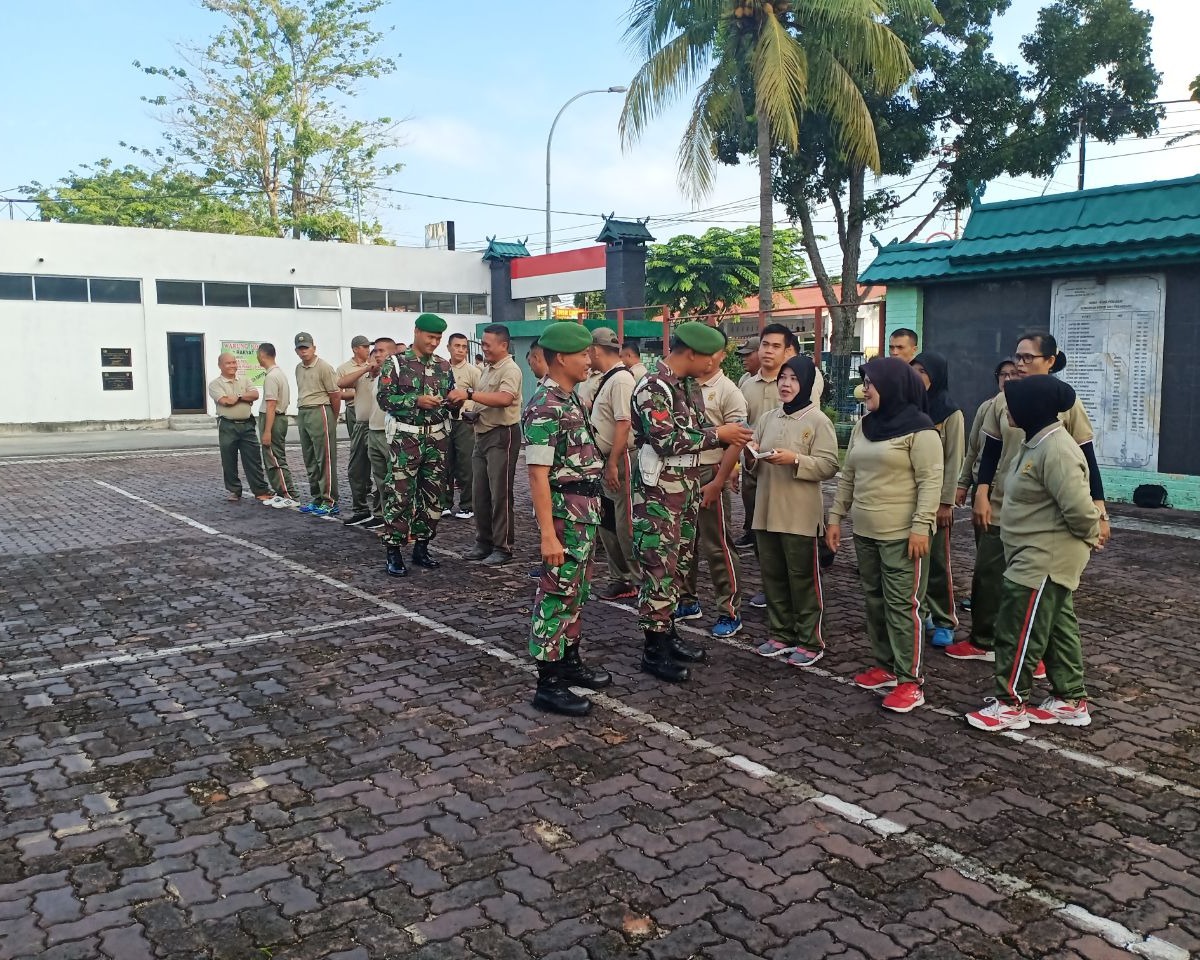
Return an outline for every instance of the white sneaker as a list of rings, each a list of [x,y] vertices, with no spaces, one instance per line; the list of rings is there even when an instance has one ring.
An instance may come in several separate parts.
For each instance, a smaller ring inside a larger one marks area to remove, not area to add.
[[[986,706],[979,710],[965,715],[966,720],[972,727],[990,732],[1012,729],[1026,729],[1030,724],[1030,718],[1023,707],[1014,707],[1001,703],[995,698],[986,698]]]
[[[267,507],[277,507],[281,505],[282,497],[276,495],[258,502]]]
[[[289,498],[281,497],[277,497],[278,503],[273,503],[272,506],[278,509],[294,508],[300,506],[299,502]]]
[[[441,517],[444,518],[451,516],[453,512],[450,508],[446,508],[441,511]]]
[[[474,518],[474,511],[461,509],[454,514],[457,519],[465,520]]]
[[[1069,726],[1087,726],[1092,722],[1086,699],[1073,702],[1052,696],[1046,699],[1037,708],[1028,708],[1026,712],[1029,720],[1037,724],[1061,724]]]

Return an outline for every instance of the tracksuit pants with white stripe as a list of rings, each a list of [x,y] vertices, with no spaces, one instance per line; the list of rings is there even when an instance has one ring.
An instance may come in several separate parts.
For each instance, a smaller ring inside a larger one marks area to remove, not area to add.
[[[882,541],[855,535],[854,540],[865,604],[867,631],[872,653],[878,666],[894,674],[900,682],[921,682],[923,671],[923,624],[920,612],[927,586],[928,570],[927,558],[913,560],[908,557],[908,540]]]
[[[299,493],[292,476],[286,453],[286,438],[288,427],[288,418],[286,414],[276,413],[272,429],[272,443],[262,447],[262,457],[267,480],[274,494],[288,499],[299,500]],[[258,432],[260,441],[266,425],[266,413],[260,413],[258,417]]]
[[[699,565],[701,558],[706,562],[715,593],[717,614],[736,618],[740,615],[741,595],[741,568],[734,541],[731,519],[731,495],[726,489],[713,507],[701,507],[698,513],[696,546],[686,570],[681,569],[681,601],[698,600],[697,585]],[[714,465],[705,465],[700,468],[699,481],[702,486],[715,478],[718,467]]]
[[[995,633],[995,659],[996,695],[1000,702],[1014,706],[1026,703],[1030,697],[1034,670],[1040,659],[1045,662],[1048,680],[1056,697],[1066,700],[1079,700],[1087,697],[1084,681],[1084,667],[1078,623],[1073,605],[1073,592],[1047,578],[1035,589],[1002,577],[1000,604]]]
[[[799,646],[810,651],[822,650],[825,646],[822,632],[823,598],[816,538],[795,534],[774,532],[758,529],[756,533],[760,571],[767,604],[768,637],[790,646]]]
[[[315,504],[334,506],[338,499],[337,479],[336,419],[329,404],[299,408],[297,419],[303,459],[308,474],[311,497]]]

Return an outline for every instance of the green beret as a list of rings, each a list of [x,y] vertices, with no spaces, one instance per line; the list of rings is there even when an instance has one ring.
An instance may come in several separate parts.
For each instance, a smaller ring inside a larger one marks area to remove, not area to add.
[[[674,330],[675,336],[698,353],[704,355],[712,355],[722,351],[725,347],[726,340],[724,336],[718,329],[699,322],[689,321],[678,325]]]
[[[416,318],[415,325],[415,329],[425,332],[439,334],[444,333],[447,328],[447,324],[445,320],[439,316],[431,313],[423,313]]]
[[[537,341],[539,345],[546,349],[559,353],[569,354],[581,352],[592,345],[592,334],[585,326],[577,322],[559,321],[551,324],[544,330]]]

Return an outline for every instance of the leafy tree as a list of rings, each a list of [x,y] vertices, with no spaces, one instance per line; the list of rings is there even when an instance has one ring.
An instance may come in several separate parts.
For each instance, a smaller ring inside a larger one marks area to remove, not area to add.
[[[829,373],[838,398],[847,392],[851,335],[860,297],[856,284],[844,284],[837,299],[831,272],[857,277],[864,227],[884,225],[899,205],[931,181],[939,184],[940,202],[910,235],[915,236],[944,203],[959,209],[971,203],[971,182],[984,183],[1003,174],[1049,176],[1070,150],[1081,127],[1088,136],[1108,143],[1129,134],[1144,136],[1156,130],[1160,111],[1153,103],[1159,77],[1150,60],[1150,16],[1134,8],[1130,0],[1057,0],[1040,11],[1035,31],[1023,40],[1021,63],[1001,63],[992,52],[991,20],[1009,7],[1009,0],[937,0],[940,24],[893,7],[888,23],[903,40],[918,71],[911,94],[885,97],[865,92],[881,151],[878,173],[909,177],[917,165],[935,156],[939,161],[905,198],[888,189],[867,189],[867,167],[841,148],[834,119],[817,108],[803,115],[798,148],[782,155],[774,181],[775,194],[801,228],[808,261],[832,311],[833,339]],[[838,270],[829,270],[821,253],[812,211],[818,204],[832,205],[840,252]],[[746,139],[729,136],[722,145],[721,159],[731,163],[750,148]]]
[[[911,76],[912,64],[900,39],[880,19],[889,3],[916,16],[935,14],[928,0],[633,0],[625,36],[646,60],[631,82],[619,126],[625,144],[636,140],[653,117],[685,91],[698,85],[691,118],[679,147],[680,183],[697,199],[710,191],[717,144],[724,131],[754,129],[753,151],[760,170],[760,301],[768,310],[772,304],[773,203],[771,177],[775,147],[795,151],[800,145],[801,118],[806,111],[818,110],[830,118],[840,151],[857,163],[874,168],[880,164],[879,147],[862,88],[887,96]]]
[[[1200,136],[1200,129],[1185,132],[1167,141],[1167,145],[1172,146],[1190,138],[1196,136]],[[1188,86],[1191,93],[1191,99],[1200,102],[1200,76],[1199,76]]]
[[[81,171],[69,173],[57,186],[47,187],[35,182],[22,190],[36,201],[39,219],[48,221],[270,236],[270,228],[264,222],[261,199],[232,195],[214,195],[207,184],[191,174],[167,168],[151,172],[132,165],[116,168],[108,158],[93,165],[85,165]]]
[[[145,100],[163,111],[167,148],[153,153],[197,171],[208,182],[265,198],[265,221],[276,235],[298,238],[358,240],[355,202],[400,166],[383,162],[383,152],[394,143],[394,123],[387,118],[365,121],[349,119],[344,106],[367,80],[393,72],[396,62],[376,52],[384,36],[371,25],[370,17],[385,0],[203,0],[203,7],[224,17],[224,25],[206,47],[180,47],[181,66],[138,66],[149,75],[169,81],[173,91]],[[377,223],[367,232],[378,233]]]
[[[677,315],[714,317],[719,323],[756,292],[760,274],[760,231],[756,226],[733,230],[713,227],[700,236],[679,235],[664,243],[651,245],[648,250],[646,270],[646,303],[653,305],[666,305]],[[768,266],[773,288],[788,290],[808,277],[800,247],[800,233],[794,229],[774,231],[772,241],[773,257]]]

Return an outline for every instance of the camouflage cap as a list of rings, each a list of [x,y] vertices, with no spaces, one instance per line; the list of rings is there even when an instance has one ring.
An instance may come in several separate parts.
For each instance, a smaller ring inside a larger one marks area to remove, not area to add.
[[[593,344],[593,337],[586,327],[579,323],[564,321],[559,321],[549,325],[540,336],[537,343],[544,348],[559,353],[579,353]]]
[[[675,328],[674,333],[676,337],[699,354],[708,355],[716,354],[724,349],[726,342],[726,338],[722,332],[715,328],[696,321],[687,321]]]

